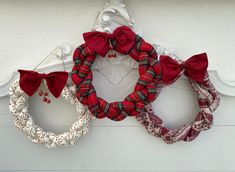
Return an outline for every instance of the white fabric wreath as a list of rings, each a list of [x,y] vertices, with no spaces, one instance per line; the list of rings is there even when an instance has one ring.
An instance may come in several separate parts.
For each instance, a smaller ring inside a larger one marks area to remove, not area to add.
[[[18,79],[9,89],[10,101],[9,109],[14,119],[15,126],[20,130],[26,133],[29,139],[34,143],[39,143],[43,144],[48,148],[53,148],[59,146],[69,146],[74,144],[79,137],[86,134],[90,126],[92,116],[86,106],[82,105],[77,99],[75,93],[75,86],[68,82],[65,86],[61,94],[64,99],[70,103],[75,105],[76,109],[77,120],[73,123],[69,130],[58,135],[52,132],[45,131],[40,127],[34,123],[33,119],[30,114],[29,110],[28,99],[28,95],[24,93],[25,92],[21,90]]]

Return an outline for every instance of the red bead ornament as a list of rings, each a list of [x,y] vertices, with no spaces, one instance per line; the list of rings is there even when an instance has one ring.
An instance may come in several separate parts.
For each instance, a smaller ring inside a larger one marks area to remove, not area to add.
[[[43,92],[41,90],[39,93],[39,96],[43,96]]]
[[[47,99],[47,103],[50,104],[51,102],[51,100],[49,99]]]
[[[44,96],[48,96],[48,92],[46,92],[45,91]]]
[[[112,34],[101,32],[92,32],[84,33],[83,36],[86,43],[81,45],[75,49],[73,57],[74,65],[71,78],[76,86],[76,94],[79,101],[88,106],[89,110],[95,117],[100,118],[108,117],[110,120],[118,121],[122,120],[128,116],[135,116],[144,110],[147,104],[155,100],[156,96],[156,87],[161,78],[162,71],[159,63],[157,54],[153,46],[146,42],[129,28],[125,26],[121,26],[115,30]],[[139,63],[139,73],[140,77],[132,93],[127,96],[122,102],[115,102],[109,103],[105,100],[97,96],[94,86],[92,84],[93,75],[92,74],[91,67],[95,60],[98,54],[104,57],[109,50],[114,50],[119,53],[128,55]]]
[[[172,84],[176,80],[183,74],[188,78],[189,82],[193,89],[197,93],[198,99],[198,103],[200,110],[192,123],[188,123],[179,128],[170,128],[166,127],[161,119],[153,113],[151,105],[147,105],[145,111],[139,113],[136,117],[139,122],[144,125],[148,133],[157,137],[161,137],[167,144],[171,144],[182,140],[188,142],[193,140],[199,135],[201,131],[207,130],[211,128],[213,123],[213,117],[212,112],[214,112],[219,105],[220,99],[216,90],[210,81],[209,76],[207,72],[208,61],[207,60],[207,56],[204,52],[203,54],[199,54],[192,57],[186,61],[182,61],[178,62],[168,56],[160,56],[160,62],[162,66],[163,72],[162,81],[163,79],[164,84]],[[159,86],[157,89],[157,94],[159,94],[163,86]]]
[[[43,98],[43,102],[47,102],[48,99],[45,97]]]
[[[116,57],[116,54],[114,53],[112,54],[108,54],[108,58],[112,58]]]

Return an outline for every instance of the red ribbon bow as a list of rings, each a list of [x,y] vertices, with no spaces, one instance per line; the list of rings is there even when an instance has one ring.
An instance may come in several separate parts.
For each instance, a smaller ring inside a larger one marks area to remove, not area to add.
[[[160,62],[162,66],[163,74],[162,79],[165,84],[169,84],[175,81],[180,75],[183,70],[184,72],[184,74],[188,77],[197,82],[202,82],[204,78],[207,71],[208,63],[207,54],[205,53],[201,53],[203,54],[198,54],[193,56],[184,62],[180,64],[175,60],[168,56],[164,55],[160,56]]]
[[[59,97],[67,81],[68,77],[68,73],[66,72],[54,72],[47,74],[41,74],[35,71],[23,70],[18,70],[19,74],[20,72],[20,77],[19,84],[21,88],[27,95],[31,96],[36,92],[40,85],[42,79],[45,79],[46,81],[47,86],[50,92],[57,98]]]
[[[109,34],[105,32],[101,32],[97,31],[87,32],[83,34],[83,37],[85,41],[89,48],[93,49],[96,53],[104,57],[109,50],[112,49],[113,49],[122,54],[127,54],[128,52],[133,46],[135,42],[135,34],[129,27],[125,26],[121,26],[117,28],[116,28],[112,34]]]

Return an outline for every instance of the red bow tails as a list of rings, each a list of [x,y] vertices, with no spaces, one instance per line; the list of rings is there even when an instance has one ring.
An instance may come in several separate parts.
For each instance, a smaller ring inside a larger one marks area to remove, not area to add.
[[[162,67],[163,73],[162,79],[164,84],[170,84],[173,82],[183,73],[188,77],[193,80],[200,83],[201,82],[202,82],[204,78],[207,71],[208,63],[207,54],[205,53],[201,53],[203,54],[198,54],[193,56],[187,60],[181,63],[178,63],[177,61],[166,55],[164,55],[160,56],[160,62]]]
[[[50,92],[57,98],[59,97],[67,81],[68,77],[68,73],[63,71],[48,73],[50,74],[41,74],[35,71],[25,70],[18,70],[19,74],[20,72],[20,77],[19,84],[22,90],[29,96],[31,96],[36,92],[40,85],[42,79],[45,79],[46,81],[47,86]]]
[[[125,26],[121,26],[117,28],[116,28],[112,34],[109,34],[105,32],[101,32],[97,31],[87,32],[83,34],[83,37],[85,41],[89,48],[93,49],[95,52],[103,57],[105,56],[110,49],[113,49],[118,52],[122,54],[128,54],[129,51],[133,46],[135,42],[135,34],[129,27]]]

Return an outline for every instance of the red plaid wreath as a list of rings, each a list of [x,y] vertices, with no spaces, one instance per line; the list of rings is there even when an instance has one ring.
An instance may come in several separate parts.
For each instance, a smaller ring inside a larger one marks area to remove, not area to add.
[[[162,138],[166,143],[170,144],[179,141],[183,140],[188,142],[193,140],[199,135],[201,131],[206,130],[212,127],[213,119],[212,111],[213,113],[220,103],[220,99],[217,92],[212,84],[209,79],[209,76],[207,72],[208,61],[207,60],[207,55],[205,53],[194,56],[184,62],[182,61],[178,62],[168,56],[161,56],[160,61],[163,70],[163,74],[162,79],[164,84],[171,84],[177,79],[184,73],[188,78],[190,84],[198,96],[198,101],[200,112],[196,116],[194,122],[183,125],[182,127],[178,129],[165,127],[163,122],[158,116],[154,115],[151,105],[146,106],[145,110],[136,116],[137,120],[146,127],[147,131],[152,135]],[[159,85],[157,95],[163,87]]]
[[[122,120],[128,116],[135,116],[144,110],[146,105],[155,100],[156,96],[156,91],[157,85],[161,78],[162,71],[158,59],[157,53],[152,45],[144,41],[141,37],[137,35],[129,28],[125,26],[120,26],[111,34],[96,31],[84,33],[83,36],[86,43],[81,45],[75,50],[73,57],[74,65],[72,73],[72,79],[77,87],[77,97],[79,101],[88,106],[89,110],[95,117],[100,118],[108,117],[110,119],[116,121]],[[122,54],[127,54],[139,63],[139,74],[140,76],[133,92],[126,97],[122,102],[115,102],[109,103],[103,99],[97,96],[94,86],[92,84],[92,74],[91,67],[95,60],[97,55],[105,56],[110,49],[114,50]]]

